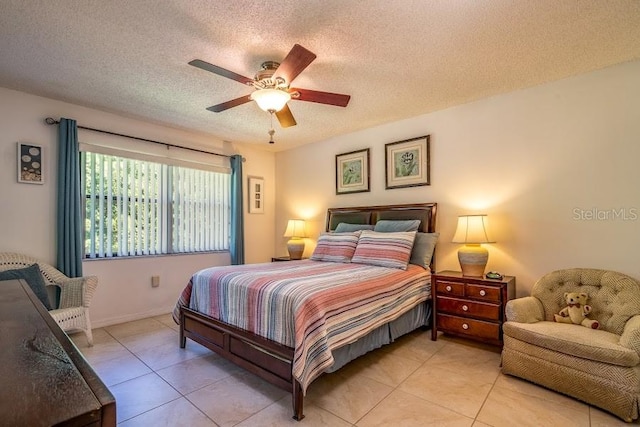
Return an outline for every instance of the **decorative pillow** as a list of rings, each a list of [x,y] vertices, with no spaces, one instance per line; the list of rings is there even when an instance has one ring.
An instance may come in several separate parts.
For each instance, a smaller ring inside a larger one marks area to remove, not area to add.
[[[403,232],[418,231],[420,224],[420,220],[380,220],[375,224],[374,231],[379,232]]]
[[[338,233],[345,232],[351,232],[365,230],[373,230],[375,226],[368,224],[354,224],[341,222],[337,226],[334,232]]]
[[[317,245],[310,259],[317,261],[324,261],[346,263],[350,263],[359,239],[360,231],[355,231],[357,232],[324,234],[319,237]]]
[[[55,284],[49,285],[45,285],[48,297],[48,300],[52,309],[56,309],[60,307],[60,302],[61,290],[60,285],[53,283]]]
[[[416,231],[408,232],[386,232],[382,233],[378,232],[365,230],[361,232],[355,252],[350,262],[402,269],[406,270],[416,235]]]
[[[0,271],[0,280],[21,279],[25,280],[38,298],[47,309],[51,311],[51,307],[45,283],[39,268],[38,264],[32,264],[31,266],[19,269]]]
[[[409,263],[421,266],[426,269],[430,268],[431,261],[439,235],[439,233],[425,233],[417,232]]]

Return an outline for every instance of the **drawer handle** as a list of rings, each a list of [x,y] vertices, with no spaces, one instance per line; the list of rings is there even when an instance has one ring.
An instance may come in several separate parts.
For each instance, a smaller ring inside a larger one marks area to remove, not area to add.
[[[462,310],[466,312],[469,309],[467,305],[463,305],[462,308]]]
[[[469,325],[467,323],[463,323],[462,326],[462,327],[464,330],[468,330],[469,329]]]
[[[486,291],[484,290],[480,290],[479,294],[481,295],[479,296],[486,296]]]
[[[445,288],[447,292],[451,292],[452,288],[450,285],[447,285]]]

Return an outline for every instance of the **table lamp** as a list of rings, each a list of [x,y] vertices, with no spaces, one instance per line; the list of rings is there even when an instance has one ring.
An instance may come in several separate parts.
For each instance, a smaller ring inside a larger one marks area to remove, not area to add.
[[[464,215],[458,217],[458,224],[452,242],[455,243],[464,243],[464,246],[458,250],[458,257],[463,276],[482,277],[488,260],[488,250],[480,245],[483,243],[495,243],[489,239],[487,229],[487,215]]]
[[[291,237],[287,244],[290,260],[301,260],[305,245],[303,238],[306,237],[305,226],[304,220],[296,219],[290,219],[283,237]]]

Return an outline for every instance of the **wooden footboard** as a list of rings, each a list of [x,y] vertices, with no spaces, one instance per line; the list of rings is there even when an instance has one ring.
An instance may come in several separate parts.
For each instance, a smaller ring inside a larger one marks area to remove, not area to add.
[[[215,352],[226,359],[262,378],[274,385],[292,393],[293,418],[297,420],[304,418],[303,411],[303,398],[302,387],[292,374],[294,349],[264,338],[247,331],[240,329],[182,306],[180,318],[180,347],[185,349],[187,337]]]

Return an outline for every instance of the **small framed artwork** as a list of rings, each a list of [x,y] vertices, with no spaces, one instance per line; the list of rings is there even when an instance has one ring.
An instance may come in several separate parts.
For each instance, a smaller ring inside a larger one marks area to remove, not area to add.
[[[250,176],[248,178],[248,194],[249,202],[248,213],[264,214],[264,180],[262,177]]]
[[[370,180],[369,171],[370,167],[369,152],[369,148],[365,149],[336,155],[336,194],[344,194],[370,191]]]
[[[17,143],[17,178],[19,183],[44,184],[43,165],[43,153],[42,146],[32,144],[22,143]]]
[[[430,146],[429,135],[416,138],[385,144],[385,163],[386,189],[430,185]]]

